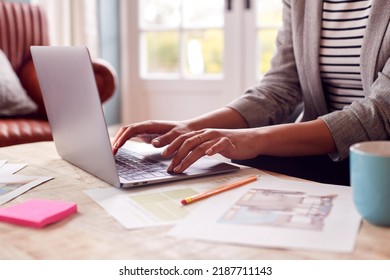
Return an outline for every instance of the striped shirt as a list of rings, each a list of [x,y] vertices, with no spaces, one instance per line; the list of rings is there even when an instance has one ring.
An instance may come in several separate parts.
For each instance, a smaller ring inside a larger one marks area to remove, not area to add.
[[[365,31],[369,16],[372,0],[323,0],[323,7],[322,24],[320,50],[320,73],[329,111],[334,111],[339,110],[357,100],[364,98],[361,78],[360,57],[362,44]]]

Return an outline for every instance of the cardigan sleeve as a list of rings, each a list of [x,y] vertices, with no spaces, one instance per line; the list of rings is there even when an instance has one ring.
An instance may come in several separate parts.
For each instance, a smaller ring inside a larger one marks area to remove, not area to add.
[[[289,0],[283,0],[283,25],[277,36],[276,45],[276,51],[271,62],[271,68],[259,83],[255,86],[246,90],[246,92],[239,98],[227,105],[239,112],[245,119],[250,127],[256,127],[282,123],[286,121],[293,114],[295,109],[302,103],[302,95],[296,65],[293,46],[293,41],[291,21],[291,4]]]
[[[354,102],[350,105],[345,107],[343,110],[334,112],[320,117],[327,125],[333,137],[337,148],[337,152],[330,155],[332,159],[336,161],[346,159],[349,155],[349,147],[353,144],[359,142],[377,140],[388,140],[390,137],[390,57],[381,72],[379,73],[377,78],[370,88],[369,92],[367,97],[359,101]]]

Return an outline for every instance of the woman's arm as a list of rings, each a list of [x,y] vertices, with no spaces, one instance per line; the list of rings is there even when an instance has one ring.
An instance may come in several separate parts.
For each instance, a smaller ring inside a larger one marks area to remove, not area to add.
[[[322,116],[321,119],[328,125],[337,147],[337,153],[331,154],[333,160],[341,160],[347,158],[349,154],[349,147],[353,144],[358,142],[376,140],[390,140],[390,58],[389,58],[375,81],[370,88],[369,92],[365,98],[359,101],[354,102],[350,105],[341,110]]]
[[[299,123],[285,124],[272,126],[261,128],[259,130],[262,140],[260,146],[259,155],[283,156],[296,156],[319,155],[328,154],[336,152],[336,147],[332,136],[326,124],[320,119]]]
[[[327,125],[320,119],[302,123],[284,124],[259,128],[230,130],[212,129],[208,129],[190,132],[179,137],[170,144],[163,153],[163,156],[169,157],[173,155],[172,163],[168,169],[170,172],[181,173],[192,164],[204,155],[213,155],[217,153],[231,159],[248,159],[260,155],[289,156],[319,155],[332,153],[336,152],[336,147]]]

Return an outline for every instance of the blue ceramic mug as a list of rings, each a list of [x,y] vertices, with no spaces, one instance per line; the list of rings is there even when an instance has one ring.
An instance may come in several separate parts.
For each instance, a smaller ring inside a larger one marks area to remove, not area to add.
[[[358,211],[365,220],[373,224],[381,226],[390,226],[390,141],[372,141],[354,144],[350,148],[350,178],[354,202]]]

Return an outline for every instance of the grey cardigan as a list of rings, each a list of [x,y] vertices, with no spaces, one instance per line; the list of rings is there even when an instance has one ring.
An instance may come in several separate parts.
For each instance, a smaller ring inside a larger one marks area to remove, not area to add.
[[[256,127],[282,123],[287,121],[296,108],[303,104],[303,112],[299,121],[306,121],[315,119],[319,117],[328,125],[337,147],[337,153],[330,155],[333,160],[342,160],[348,157],[350,145],[360,141],[377,140],[386,140],[390,138],[390,30],[389,26],[390,14],[390,1],[373,0],[371,13],[364,38],[361,57],[361,70],[363,87],[365,98],[346,107],[342,110],[331,113],[328,112],[320,78],[319,65],[319,47],[321,30],[322,8],[322,0],[284,0],[283,17],[283,26],[277,37],[277,50],[272,60],[271,69],[257,85],[249,89],[238,99],[227,105],[241,113],[251,127]]]

